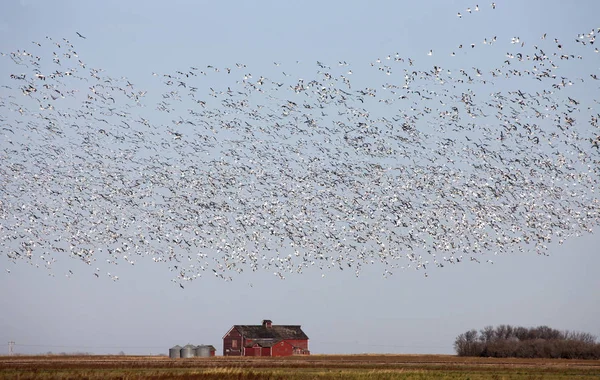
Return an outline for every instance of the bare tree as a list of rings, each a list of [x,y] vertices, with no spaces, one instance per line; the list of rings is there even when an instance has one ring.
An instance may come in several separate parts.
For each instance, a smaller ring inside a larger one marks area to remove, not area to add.
[[[489,325],[485,327],[480,331],[481,336],[480,337],[480,338],[483,342],[488,343],[492,342],[495,338],[495,334],[493,326]]]
[[[459,335],[456,339],[454,345],[456,351],[459,356],[479,356],[483,348],[483,343],[478,341],[479,339],[477,330],[473,329]]]
[[[547,326],[541,326],[529,328],[521,327],[514,327],[510,325],[500,325],[495,328],[487,326],[479,331],[473,329],[459,335],[454,342],[454,348],[459,356],[477,356],[533,358],[600,359],[600,344],[596,342],[596,337],[590,333],[555,330]]]

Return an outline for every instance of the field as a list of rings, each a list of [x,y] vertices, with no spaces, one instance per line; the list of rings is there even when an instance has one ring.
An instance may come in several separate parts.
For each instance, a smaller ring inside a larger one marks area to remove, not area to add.
[[[447,355],[313,355],[302,357],[272,358],[239,358],[225,357],[178,359],[174,360],[166,357],[138,356],[26,356],[0,357],[0,379],[210,379],[431,379],[468,379],[472,380],[487,379],[600,379],[600,361],[593,360],[465,358]]]

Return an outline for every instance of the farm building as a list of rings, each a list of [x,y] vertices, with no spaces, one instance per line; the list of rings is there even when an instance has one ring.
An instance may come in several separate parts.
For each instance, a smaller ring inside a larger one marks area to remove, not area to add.
[[[223,338],[223,356],[279,356],[306,355],[310,354],[308,344],[309,338],[302,330],[300,325],[273,325],[270,320],[263,320],[262,325],[234,325]]]
[[[169,357],[173,359],[183,358],[204,357],[208,357],[215,356],[216,350],[214,346],[210,345],[202,345],[196,346],[189,344],[183,347],[177,345],[169,349]]]
[[[195,356],[198,357],[210,357],[215,356],[216,350],[215,346],[209,345],[200,345],[196,347]]]

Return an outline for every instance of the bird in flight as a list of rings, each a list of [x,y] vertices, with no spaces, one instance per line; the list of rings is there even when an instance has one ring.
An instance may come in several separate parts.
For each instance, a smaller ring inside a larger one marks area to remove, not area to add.
[[[135,87],[125,76],[104,76],[102,69],[90,69],[94,83],[74,74],[85,58],[76,56],[72,45],[43,50],[56,61],[42,59],[22,50],[7,54],[18,67],[1,95],[14,88],[14,97],[0,96],[0,153],[3,160],[0,182],[8,190],[0,193],[0,248],[13,263],[19,256],[34,263],[33,254],[70,251],[72,256],[90,265],[94,246],[107,246],[107,265],[123,261],[133,265],[133,254],[143,257],[150,251],[155,262],[174,262],[175,285],[196,279],[205,271],[229,282],[226,271],[241,273],[246,261],[252,270],[270,271],[278,277],[315,266],[326,279],[328,269],[349,268],[358,275],[362,264],[381,262],[387,277],[396,266],[387,262],[405,257],[409,267],[426,270],[428,256],[400,254],[401,248],[424,247],[436,267],[460,262],[451,255],[439,263],[428,249],[461,252],[466,258],[484,264],[488,245],[498,252],[526,249],[521,243],[533,241],[542,254],[555,222],[592,213],[595,225],[599,209],[580,206],[580,196],[593,203],[598,181],[588,173],[587,161],[600,155],[600,134],[587,132],[576,138],[566,132],[580,128],[570,112],[582,113],[587,105],[573,93],[557,94],[573,82],[546,67],[542,76],[537,70],[554,56],[574,62],[554,35],[539,49],[507,52],[505,64],[463,68],[457,76],[439,66],[424,68],[407,56],[403,83],[378,82],[363,89],[351,89],[351,80],[364,74],[365,68],[354,74],[347,62],[338,57],[340,83],[326,61],[317,61],[316,77],[302,79],[281,60],[272,61],[280,76],[270,81],[240,62],[230,72],[255,72],[257,81],[249,74],[205,92],[216,100],[196,96],[196,75],[217,75],[218,71],[191,66],[184,71],[153,73],[152,77],[167,78],[162,93],[146,101],[138,78]],[[498,81],[524,75],[540,80],[540,93],[515,85],[481,98],[470,84],[487,85],[487,72]],[[67,149],[85,143],[73,163],[44,164],[44,172],[35,169],[39,154],[50,162],[62,153],[59,142]],[[370,108],[367,96],[390,105],[397,100],[411,102],[391,114]],[[452,45],[451,55],[468,59],[476,44],[466,40]],[[405,156],[412,169],[384,167],[404,151],[413,152],[420,160]],[[577,183],[577,197],[548,183],[548,173],[557,180]],[[561,141],[561,135],[583,156],[565,157],[562,144],[539,145],[545,140]],[[81,109],[48,103],[81,92]],[[393,58],[387,53],[370,64],[389,75]],[[175,221],[189,214],[204,227],[181,229]],[[599,71],[579,75],[591,88],[600,83]],[[526,159],[532,143],[547,172]],[[133,107],[152,108],[173,116],[156,119],[149,113],[134,111]],[[548,120],[548,130],[518,121],[533,117]],[[524,66],[531,55],[532,68],[507,70],[515,57]],[[593,32],[576,38],[589,44],[589,54],[594,54]],[[581,232],[590,224],[582,219],[564,233]],[[388,198],[407,214],[388,221],[397,209],[386,205]],[[388,195],[386,189],[397,182],[405,196]],[[309,150],[318,149],[329,162],[323,167]],[[479,6],[460,9],[459,17],[469,19]],[[279,198],[279,187],[297,191],[297,196]],[[19,194],[29,186],[42,192],[7,198],[6,194]],[[39,256],[41,265],[53,270],[54,258]],[[278,141],[296,137],[303,150]],[[289,245],[299,249],[283,257],[277,251]],[[384,177],[382,184],[363,190],[360,183],[375,182]],[[515,203],[511,190],[528,195]],[[597,126],[596,110],[584,116]],[[264,90],[265,94],[254,103],[251,93]],[[474,128],[482,129],[477,138],[465,133]],[[19,103],[16,96],[28,95],[29,103]],[[420,125],[436,125],[421,135]],[[245,256],[249,246],[262,252]],[[104,278],[106,273],[97,268],[93,276]],[[510,41],[525,49],[518,36]],[[180,264],[187,252],[191,265]],[[511,170],[496,169],[497,160]],[[203,197],[190,195],[199,186]],[[337,177],[348,177],[339,189]],[[304,207],[305,201],[315,198],[311,208]],[[559,175],[567,165],[575,171]],[[27,142],[24,146],[16,138],[20,133]],[[275,214],[283,228],[274,228]],[[496,37],[482,42],[490,48]],[[349,220],[337,228],[338,217]],[[208,252],[192,256],[197,247]],[[449,51],[436,47],[441,58]],[[62,70],[53,72],[59,57]],[[24,74],[25,64],[37,66]],[[339,255],[319,254],[340,249]],[[306,93],[301,102],[293,94]],[[262,200],[263,195],[272,194],[268,203]],[[73,229],[69,240],[61,236]],[[59,124],[72,127],[68,134]],[[47,130],[39,139],[29,138]],[[533,222],[518,224],[514,218]],[[47,146],[46,137],[57,141]],[[74,181],[78,192],[69,191]],[[394,59],[405,62],[397,52]]]

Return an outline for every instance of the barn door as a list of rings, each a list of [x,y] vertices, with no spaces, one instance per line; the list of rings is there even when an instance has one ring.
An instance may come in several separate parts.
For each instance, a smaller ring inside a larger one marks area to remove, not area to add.
[[[254,356],[261,356],[261,347],[253,347],[254,351]]]

